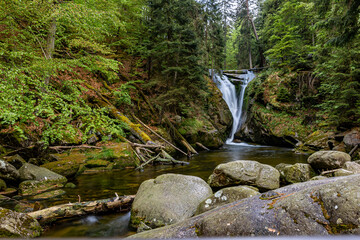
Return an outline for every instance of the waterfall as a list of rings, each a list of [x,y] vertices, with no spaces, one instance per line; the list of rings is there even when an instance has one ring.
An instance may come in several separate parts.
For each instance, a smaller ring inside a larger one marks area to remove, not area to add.
[[[214,81],[223,95],[223,98],[227,104],[232,114],[233,119],[233,123],[231,132],[230,136],[225,143],[229,144],[233,143],[235,133],[236,133],[241,126],[241,121],[243,102],[244,98],[245,90],[249,82],[255,78],[255,74],[248,70],[246,74],[240,74],[232,75],[238,79],[242,79],[236,81],[239,82],[240,88],[238,93],[234,84],[230,81],[228,77],[224,75],[214,74]]]

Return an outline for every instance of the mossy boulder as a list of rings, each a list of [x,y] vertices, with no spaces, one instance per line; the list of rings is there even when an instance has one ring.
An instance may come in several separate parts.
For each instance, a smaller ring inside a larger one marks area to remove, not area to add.
[[[310,134],[304,141],[304,143],[297,147],[297,150],[299,150],[303,152],[307,152],[312,153],[316,151],[323,150],[330,150],[329,143],[330,142],[335,142],[335,134],[332,132],[324,132],[319,130]]]
[[[297,163],[293,165],[280,163],[282,164],[278,164],[275,168],[280,172],[280,177],[282,182],[289,183],[295,183],[309,181],[312,177],[316,176],[315,172],[309,164]]]
[[[0,179],[0,192],[5,190],[7,187],[6,182],[4,180]]]
[[[43,181],[31,180],[27,180],[25,181],[20,183],[19,188],[19,192],[21,196],[26,196],[35,195],[44,192],[54,189],[63,187],[64,185],[64,183],[58,183],[50,181]]]
[[[72,159],[67,159],[53,162],[47,163],[41,166],[63,176],[67,177],[68,178],[74,177],[78,171],[81,164],[85,163],[85,159],[81,158],[80,159],[74,158]]]
[[[85,164],[86,167],[88,168],[92,168],[107,167],[110,163],[109,161],[97,159],[93,159],[91,160],[87,160]]]
[[[196,215],[210,210],[223,205],[239,200],[250,197],[260,194],[257,188],[252,187],[248,186],[238,186],[234,187],[224,188],[218,191],[202,202],[200,204],[196,212]]]
[[[221,164],[216,167],[213,172],[209,178],[208,182],[211,187],[223,187],[239,185],[249,185],[254,186],[262,190],[267,190],[279,188],[280,182],[280,174],[278,170],[271,166],[254,161],[243,160],[237,161]]]
[[[39,223],[34,219],[28,215],[23,213],[18,213],[4,208],[0,208],[0,238],[33,238],[41,236],[42,229]]]
[[[348,177],[329,178],[324,180],[312,181],[294,184],[272,191],[276,193],[267,198],[264,198],[258,195],[244,199],[219,207],[173,225],[168,226],[133,235],[129,238],[188,238],[209,237],[222,237],[229,236],[233,237],[254,236],[264,236],[311,235],[359,234],[360,234],[360,224],[359,211],[360,199],[359,195],[360,189],[360,175],[346,176]]]
[[[15,182],[19,180],[20,176],[19,172],[18,171],[14,166],[7,162],[1,159],[0,160],[0,178],[6,181],[11,181]]]
[[[56,189],[58,190],[54,190],[52,191],[46,192],[39,194],[30,197],[30,200],[43,200],[55,198],[59,197],[67,193],[65,191],[61,189]]]
[[[352,157],[348,154],[343,152],[337,151],[319,151],[314,153],[310,156],[309,157],[307,161],[315,170],[330,170],[340,168],[342,168],[346,162],[350,162]]]
[[[199,204],[213,193],[211,189],[205,181],[197,177],[177,174],[166,174],[146,181],[141,184],[132,205],[130,224],[132,227],[137,228],[142,221],[149,227],[154,228],[179,222],[194,215]]]

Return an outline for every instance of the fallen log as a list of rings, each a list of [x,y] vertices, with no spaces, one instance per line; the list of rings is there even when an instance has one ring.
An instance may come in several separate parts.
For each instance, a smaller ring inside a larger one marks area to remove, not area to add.
[[[77,148],[90,149],[102,149],[102,147],[91,146],[87,145],[78,145],[74,146],[55,146],[49,147],[49,149],[54,150],[69,149]]]
[[[29,213],[27,214],[38,220],[39,223],[43,225],[63,219],[85,216],[91,214],[102,214],[110,212],[126,212],[130,210],[133,201],[136,195],[121,196],[120,198],[117,193],[115,198],[91,201],[65,204],[55,206],[37,211]]]

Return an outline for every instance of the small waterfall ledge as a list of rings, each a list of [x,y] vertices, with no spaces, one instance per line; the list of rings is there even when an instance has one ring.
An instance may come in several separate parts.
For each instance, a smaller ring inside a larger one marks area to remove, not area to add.
[[[228,77],[222,74],[215,73],[213,80],[216,84],[218,88],[223,94],[223,98],[227,104],[231,112],[233,119],[233,123],[231,133],[229,137],[226,141],[226,144],[234,144],[233,142],[235,133],[239,130],[241,126],[241,122],[242,112],[245,90],[248,84],[255,78],[255,74],[253,72],[246,70],[246,72],[244,73],[233,75],[240,87],[238,92],[234,84],[230,81]]]

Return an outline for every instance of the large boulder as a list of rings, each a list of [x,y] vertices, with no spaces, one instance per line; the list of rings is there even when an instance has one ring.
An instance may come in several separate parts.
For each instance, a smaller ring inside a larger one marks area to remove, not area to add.
[[[181,221],[194,215],[199,204],[213,193],[211,189],[205,181],[197,177],[175,174],[167,174],[156,177],[157,178],[144,181],[140,186],[133,203],[132,207],[130,225],[136,229],[140,224],[142,222],[153,228],[176,223]]]
[[[27,162],[19,155],[17,154],[12,156],[11,156],[5,159],[5,161],[6,161],[12,165],[17,169],[18,169],[25,163]]]
[[[293,165],[281,163],[282,164],[278,164],[275,168],[280,172],[280,176],[282,181],[288,183],[295,183],[309,181],[312,177],[316,176],[315,172],[309,164],[297,163]]]
[[[264,194],[241,200],[219,207],[176,224],[134,235],[130,238],[195,238],[200,236],[204,237],[247,236],[267,236],[290,235],[321,235],[344,234],[360,234],[360,220],[359,216],[360,194],[360,175],[353,175],[345,177],[332,178],[316,181],[312,181],[294,184],[272,191],[272,194]]]
[[[6,180],[13,181],[17,181],[20,177],[18,170],[12,165],[5,161],[0,159],[0,178],[1,178],[6,181]]]
[[[32,164],[26,163],[19,169],[20,176],[22,180],[32,180],[43,181],[47,181],[60,184],[63,184],[67,182],[67,180],[65,177],[51,171],[45,168],[36,166]]]
[[[0,208],[0,238],[14,238],[12,237],[19,238],[33,238],[41,236],[42,229],[39,223],[33,218],[26,214],[22,213],[18,213],[4,208]]]
[[[350,162],[351,158],[349,154],[343,152],[337,151],[320,151],[313,153],[307,160],[310,165],[316,170],[330,170],[339,168],[343,167],[346,162]]]
[[[238,186],[234,187],[231,187],[222,189],[218,191],[214,194],[199,204],[196,214],[200,214],[202,213],[223,205],[242,199],[251,197],[260,194],[257,188],[246,186]]]
[[[72,158],[74,159],[68,159],[56,161],[48,163],[45,164],[40,167],[42,167],[46,168],[56,173],[66,177],[74,177],[77,173],[81,164],[85,163],[85,160],[81,158],[80,159],[76,158]]]
[[[268,165],[259,163],[255,161],[241,160],[242,161],[237,161],[221,164],[216,167],[213,172],[209,178],[208,182],[211,187],[222,187],[240,185],[249,185],[257,187],[262,190],[267,190],[279,188],[280,176],[280,172],[273,167]]]

